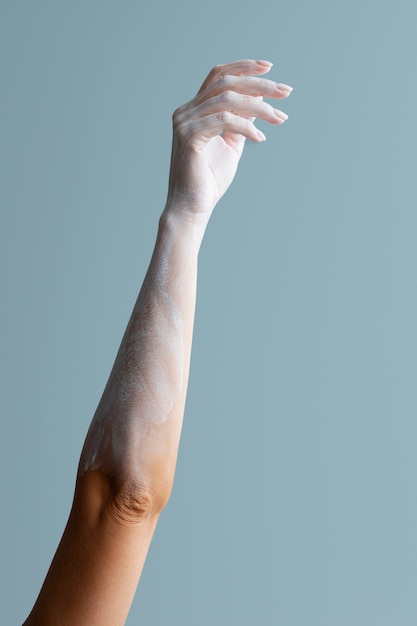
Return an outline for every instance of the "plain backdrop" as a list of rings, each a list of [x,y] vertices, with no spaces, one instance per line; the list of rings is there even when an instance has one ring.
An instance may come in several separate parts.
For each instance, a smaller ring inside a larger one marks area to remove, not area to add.
[[[241,58],[264,58],[275,62],[269,78],[294,85],[293,95],[281,107],[290,117],[282,127],[257,124],[268,136],[265,144],[247,145],[235,182],[216,209],[201,251],[198,300],[189,391],[174,492],[160,521],[127,625],[169,626],[414,626],[417,622],[417,384],[417,270],[416,109],[417,5],[414,0],[223,1],[45,0],[0,0],[0,105],[1,439],[1,623],[21,624],[33,605],[63,530],[71,503],[78,457],[148,263],[166,195],[173,109],[191,99],[213,65]]]

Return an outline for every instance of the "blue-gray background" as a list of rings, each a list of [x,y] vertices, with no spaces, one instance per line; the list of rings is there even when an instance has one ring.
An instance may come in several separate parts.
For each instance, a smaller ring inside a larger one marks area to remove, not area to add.
[[[417,219],[416,214],[417,6],[415,1],[329,0],[177,2],[4,0],[0,2],[1,132],[1,423],[2,527],[2,623],[19,624],[31,609],[62,532],[71,502],[78,455],[148,263],[166,191],[173,109],[192,97],[212,65],[240,58],[265,58],[276,62],[269,77],[294,85],[292,97],[281,106],[291,117],[281,128],[258,124],[269,136],[265,144],[247,146],[236,180],[213,217],[200,256],[199,291],[190,386],[174,494],[160,521],[128,624],[162,625],[409,626],[417,624],[417,423]]]

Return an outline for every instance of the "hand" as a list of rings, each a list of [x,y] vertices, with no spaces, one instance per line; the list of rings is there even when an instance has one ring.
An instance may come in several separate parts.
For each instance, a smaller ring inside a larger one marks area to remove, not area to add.
[[[227,189],[234,178],[246,138],[256,142],[265,141],[265,135],[255,127],[253,122],[257,117],[274,124],[284,123],[288,116],[262,100],[266,98],[283,99],[291,93],[292,87],[259,77],[271,70],[272,64],[266,61],[243,60],[214,67],[204,82],[195,98],[175,111],[173,115],[173,141],[167,207],[172,206],[186,212],[187,216],[208,220],[215,205]]]

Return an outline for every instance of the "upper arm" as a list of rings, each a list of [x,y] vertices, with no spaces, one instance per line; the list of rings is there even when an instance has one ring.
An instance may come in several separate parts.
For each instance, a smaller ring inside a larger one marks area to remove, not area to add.
[[[77,483],[72,509],[66,528],[36,603],[24,626],[122,626],[125,622],[142,570],[158,517],[148,505],[146,496],[141,503],[140,497],[136,499],[136,506],[132,507],[120,493],[116,495],[107,477],[101,471],[89,471]]]

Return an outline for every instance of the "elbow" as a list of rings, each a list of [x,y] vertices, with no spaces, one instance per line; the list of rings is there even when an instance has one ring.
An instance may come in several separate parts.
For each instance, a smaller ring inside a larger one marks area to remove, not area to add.
[[[171,494],[173,483],[174,471],[170,465],[165,462],[152,463],[139,471],[131,467],[118,468],[118,471],[106,471],[102,469],[95,469],[79,472],[76,489],[76,498],[80,511],[84,511],[93,524],[103,515],[111,514],[110,516],[121,522],[131,523],[144,521],[157,518],[167,504]]]
[[[114,508],[118,516],[129,521],[141,520],[159,516],[167,504],[171,495],[174,479],[176,458],[169,454],[158,455],[142,463],[140,469],[135,465],[126,466],[112,481],[112,500]]]
[[[151,481],[147,481],[142,478],[132,477],[126,477],[118,480],[112,487],[111,492],[111,509],[116,518],[123,522],[141,522],[158,517],[168,502],[172,488],[172,484],[168,480],[165,484],[161,483],[156,484]]]

